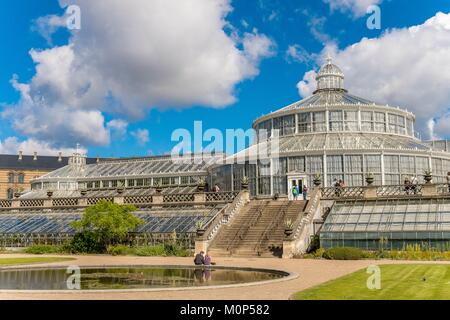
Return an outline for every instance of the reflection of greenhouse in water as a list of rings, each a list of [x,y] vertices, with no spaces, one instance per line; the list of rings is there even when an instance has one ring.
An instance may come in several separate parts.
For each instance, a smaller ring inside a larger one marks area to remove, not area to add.
[[[245,175],[249,177],[250,187],[253,194],[264,195],[287,194],[293,184],[312,186],[313,176],[319,172],[324,186],[331,186],[335,180],[343,180],[347,186],[361,186],[365,184],[365,176],[372,173],[376,185],[398,185],[403,183],[405,177],[417,176],[418,182],[423,183],[424,170],[431,170],[436,183],[446,181],[447,172],[450,171],[450,143],[446,141],[425,142],[420,140],[414,130],[415,118],[414,114],[403,109],[380,104],[350,94],[344,88],[344,76],[341,70],[329,60],[317,74],[317,89],[311,96],[257,119],[252,125],[258,133],[259,140],[247,149],[233,156],[235,160],[241,157],[247,159],[247,164],[237,164],[218,167],[212,170],[212,179],[230,189],[239,187],[240,178]],[[266,161],[262,161],[249,163],[249,154],[261,150],[269,154]],[[275,136],[278,140],[278,154],[271,156],[270,151]]]

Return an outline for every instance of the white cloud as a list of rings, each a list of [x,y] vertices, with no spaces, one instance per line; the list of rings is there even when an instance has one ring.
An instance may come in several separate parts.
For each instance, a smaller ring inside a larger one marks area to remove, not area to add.
[[[313,55],[311,54],[305,49],[301,46],[297,44],[292,44],[294,45],[289,45],[287,51],[286,49],[285,57],[288,62],[297,62],[307,64],[311,63],[313,60]]]
[[[81,8],[82,20],[82,30],[74,30],[68,45],[39,51],[31,49],[30,54],[36,65],[36,73],[29,83],[19,83],[15,77],[13,84],[21,94],[20,102],[5,112],[12,121],[15,129],[30,137],[65,146],[78,142],[87,144],[108,145],[110,138],[109,129],[104,118],[105,113],[128,119],[142,118],[149,108],[182,108],[198,105],[213,107],[222,107],[236,102],[234,91],[237,84],[258,74],[260,60],[273,55],[274,42],[256,31],[239,36],[234,33],[231,37],[224,31],[229,25],[225,18],[232,8],[229,0],[128,0],[93,1],[85,0],[60,0],[61,6],[77,5]],[[63,22],[56,16],[46,16],[37,22],[38,30],[47,37]]]
[[[325,32],[324,31],[324,27],[327,20],[326,17],[319,17],[314,16],[310,17],[307,23],[311,33],[316,40],[324,44],[330,41],[331,41],[331,39],[329,35]]]
[[[48,15],[46,16],[40,17],[33,22],[32,29],[33,31],[37,31],[39,34],[46,39],[48,44],[52,45],[52,34],[59,28],[66,25],[66,21],[67,17],[63,16]]]
[[[139,144],[144,145],[149,141],[149,131],[146,129],[138,129],[136,131],[132,131],[131,134],[131,135],[135,137],[135,138]]]
[[[345,75],[346,87],[355,94],[366,97],[378,102],[406,108],[415,113],[417,117],[417,127],[422,133],[427,133],[428,129],[427,123],[431,117],[436,120],[435,130],[442,136],[449,136],[449,132],[443,129],[449,119],[450,95],[450,14],[438,13],[421,25],[406,28],[389,30],[379,38],[368,39],[364,38],[359,42],[340,50],[333,45],[329,45],[324,49],[321,62],[326,53],[330,52],[336,64],[341,67]],[[315,88],[314,71],[309,71],[298,85],[299,91],[302,96],[310,94]]]
[[[384,0],[322,0],[329,5],[332,11],[338,10],[342,12],[351,12],[354,17],[360,17],[365,15],[368,8],[372,5],[377,5],[381,4]]]
[[[52,147],[49,143],[37,141],[38,140],[30,139],[21,141],[16,137],[9,137],[0,142],[0,153],[5,154],[18,154],[20,150],[25,154],[32,154],[36,151],[38,155],[44,155],[57,156],[61,152],[63,156],[68,156],[73,154],[76,150],[75,148],[63,148],[59,149]],[[85,148],[81,148],[77,151],[79,151],[85,154],[88,152]]]
[[[107,123],[107,127],[117,138],[122,139],[126,136],[128,126],[128,122],[124,120],[120,119],[113,119]]]
[[[313,70],[306,72],[302,80],[297,83],[297,88],[299,91],[300,96],[305,97],[310,96],[316,89],[316,80],[315,80],[317,73]]]

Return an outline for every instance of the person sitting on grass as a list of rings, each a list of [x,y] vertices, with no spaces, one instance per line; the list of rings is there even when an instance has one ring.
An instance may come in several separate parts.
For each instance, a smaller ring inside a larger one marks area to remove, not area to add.
[[[204,256],[204,252],[202,251],[196,255],[194,259],[194,264],[197,265],[203,265],[205,260]]]

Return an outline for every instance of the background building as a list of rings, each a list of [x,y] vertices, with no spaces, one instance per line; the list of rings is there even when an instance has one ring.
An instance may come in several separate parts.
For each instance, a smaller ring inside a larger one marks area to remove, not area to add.
[[[25,155],[21,152],[17,155],[0,155],[0,199],[12,199],[15,192],[23,192],[31,189],[30,181],[50,172],[67,165],[69,157],[64,157],[60,154],[57,156],[41,156],[36,153],[32,155]],[[98,160],[94,158],[89,158],[85,160],[88,163],[94,163]]]

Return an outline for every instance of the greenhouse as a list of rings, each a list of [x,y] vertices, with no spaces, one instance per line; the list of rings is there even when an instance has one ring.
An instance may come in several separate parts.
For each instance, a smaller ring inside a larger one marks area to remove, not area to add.
[[[409,244],[417,243],[427,247],[450,248],[450,198],[431,199],[411,198],[409,199],[394,199],[358,201],[336,201],[320,232],[321,247],[349,246],[375,250],[380,249],[380,239],[384,239],[384,249],[403,249]]]
[[[248,176],[252,195],[288,195],[293,185],[304,185],[311,186],[314,175],[320,175],[323,187],[330,186],[336,181],[340,180],[347,186],[365,186],[365,176],[372,174],[375,185],[401,185],[405,178],[415,177],[422,184],[424,171],[433,171],[434,182],[439,183],[445,182],[450,168],[450,145],[448,141],[438,141],[428,142],[419,140],[419,134],[415,132],[415,115],[407,110],[367,100],[351,94],[344,88],[344,73],[328,59],[317,75],[317,89],[311,96],[259,118],[252,124],[257,134],[256,142],[248,148],[228,158],[225,166],[214,166],[212,170],[212,181],[220,183],[228,189],[234,189],[239,187],[236,182],[243,176]]]

